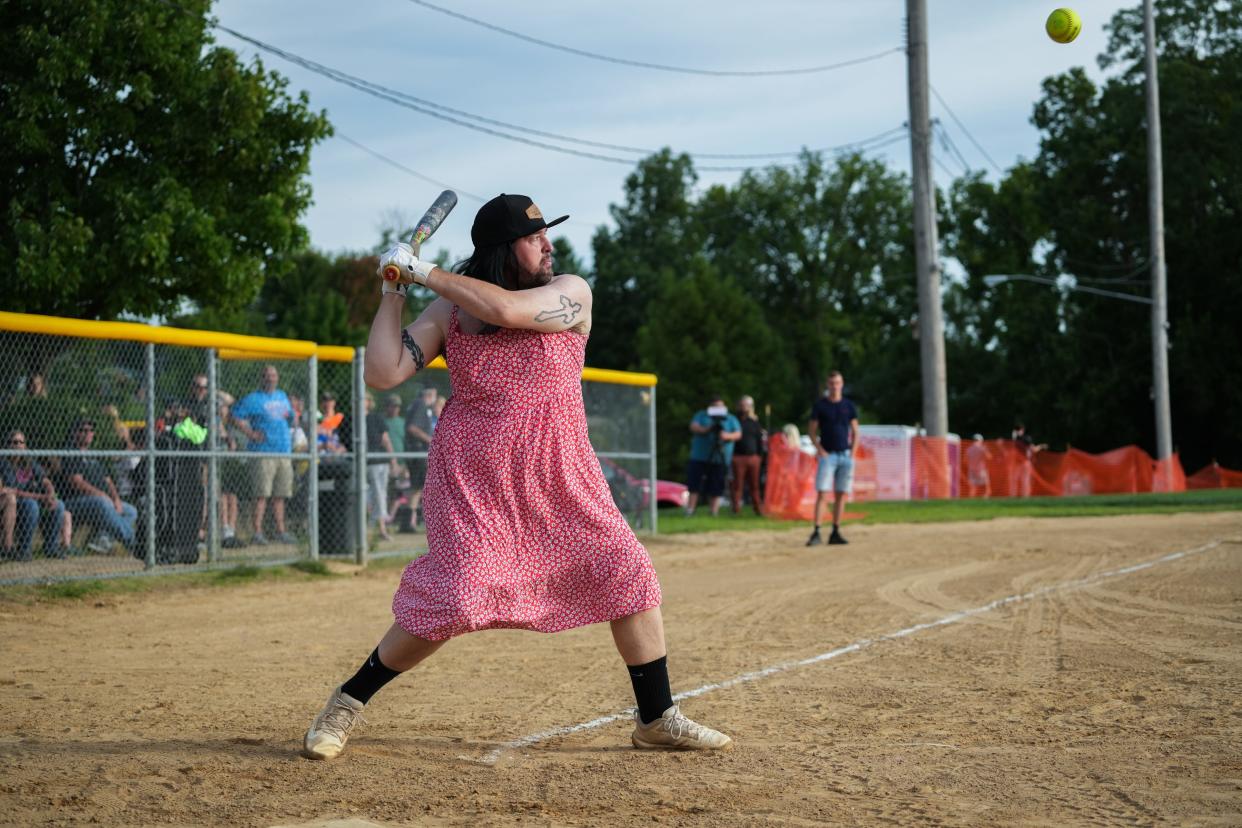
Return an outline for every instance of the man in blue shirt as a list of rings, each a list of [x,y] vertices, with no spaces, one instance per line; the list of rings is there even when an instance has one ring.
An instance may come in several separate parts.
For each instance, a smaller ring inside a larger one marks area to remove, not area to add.
[[[689,492],[686,510],[687,515],[694,514],[700,492],[710,499],[710,509],[713,516],[717,515],[725,486],[726,471],[730,466],[734,443],[742,437],[741,422],[725,407],[722,396],[714,396],[706,409],[696,412],[688,426],[693,434],[687,475]]]
[[[247,451],[288,454],[292,450],[291,427],[294,411],[286,392],[277,388],[279,376],[274,365],[265,365],[260,376],[260,388],[244,396],[232,409],[232,422],[248,439]],[[269,498],[277,531],[277,540],[282,543],[294,543],[295,539],[285,529],[285,506],[287,498],[292,495],[293,475],[291,458],[286,457],[259,459],[251,462],[253,491],[256,496],[252,542],[257,545],[266,545],[268,541],[263,532],[263,523]]]
[[[823,504],[829,490],[834,491],[833,525],[828,544],[847,544],[846,539],[840,534],[839,527],[845,500],[852,487],[855,454],[859,433],[857,412],[853,402],[843,397],[844,380],[840,371],[833,371],[829,376],[825,393],[813,406],[808,431],[819,455],[816,482],[817,495],[814,510],[814,529],[806,545],[813,546],[822,543],[820,532]]]

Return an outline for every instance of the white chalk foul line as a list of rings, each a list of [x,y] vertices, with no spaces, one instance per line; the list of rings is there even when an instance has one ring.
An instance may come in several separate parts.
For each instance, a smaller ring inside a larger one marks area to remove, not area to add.
[[[674,702],[756,681],[781,673],[830,660],[866,649],[876,644],[907,637],[928,630],[948,625],[1010,605],[1032,600],[1054,592],[1080,588],[1105,580],[1130,574],[1211,550],[1224,542],[1218,539],[1197,547],[1168,554],[1152,560],[1001,598],[980,606],[955,612],[935,620],[918,624],[872,638],[868,638],[804,659],[780,663],[723,681],[709,684],[673,695]],[[633,707],[574,725],[553,728],[504,743],[477,760],[484,764],[493,765],[506,752],[530,746],[547,740],[597,728],[616,721],[633,718]]]

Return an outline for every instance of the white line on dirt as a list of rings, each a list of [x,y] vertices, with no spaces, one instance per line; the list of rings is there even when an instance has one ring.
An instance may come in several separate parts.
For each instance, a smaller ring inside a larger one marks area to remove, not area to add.
[[[1168,554],[1152,560],[1001,598],[980,606],[955,612],[935,620],[914,625],[897,631],[858,641],[805,659],[780,663],[723,681],[709,684],[673,695],[674,702],[756,681],[784,672],[830,660],[865,649],[877,644],[910,636],[928,630],[956,623],[1010,605],[1032,600],[1054,592],[1080,588],[1108,579],[1127,575],[1214,549],[1224,541],[1218,539],[1197,547]],[[504,743],[475,761],[492,766],[507,752],[549,740],[600,727],[616,721],[633,718],[633,707],[625,710],[573,725],[553,728]]]

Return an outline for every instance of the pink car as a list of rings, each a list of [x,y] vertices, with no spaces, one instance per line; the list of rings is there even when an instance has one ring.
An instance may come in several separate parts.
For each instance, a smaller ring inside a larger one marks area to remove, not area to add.
[[[638,478],[610,458],[600,457],[601,468],[613,491],[614,498],[623,511],[648,508],[650,501],[650,478]],[[688,486],[672,481],[656,480],[657,507],[684,507],[688,500]]]

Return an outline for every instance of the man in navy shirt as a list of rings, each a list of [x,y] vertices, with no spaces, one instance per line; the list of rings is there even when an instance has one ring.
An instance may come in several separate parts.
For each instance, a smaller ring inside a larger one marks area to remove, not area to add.
[[[814,529],[806,545],[813,546],[822,543],[820,528],[824,501],[829,490],[834,492],[832,532],[828,544],[847,544],[846,539],[840,534],[839,527],[845,499],[852,488],[855,452],[858,440],[858,416],[853,402],[843,397],[844,377],[838,370],[829,375],[825,394],[813,405],[808,432],[816,447],[819,457],[816,479],[817,494],[814,510]]]

